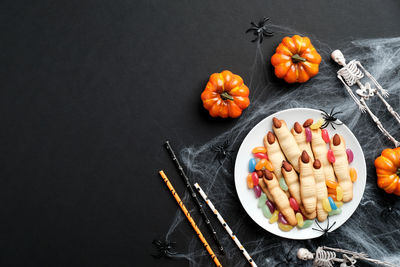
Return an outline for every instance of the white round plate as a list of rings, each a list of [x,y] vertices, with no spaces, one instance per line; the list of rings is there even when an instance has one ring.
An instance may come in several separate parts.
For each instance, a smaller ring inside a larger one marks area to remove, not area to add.
[[[236,159],[234,173],[236,190],[242,205],[247,213],[256,223],[269,232],[281,237],[300,240],[316,238],[323,234],[318,231],[312,230],[312,228],[318,228],[315,221],[311,227],[304,229],[293,228],[290,232],[285,232],[279,229],[277,223],[270,224],[267,218],[263,216],[261,209],[257,207],[258,201],[253,190],[247,188],[246,178],[249,172],[248,169],[249,161],[252,157],[252,149],[257,146],[263,146],[263,139],[267,132],[272,130],[272,118],[275,117],[285,120],[290,130],[296,121],[302,124],[307,119],[312,117],[315,121],[322,117],[321,111],[307,108],[295,108],[281,111],[273,114],[264,119],[255,126],[247,135],[240,146]],[[363,195],[366,183],[366,165],[364,155],[361,146],[351,131],[345,125],[335,126],[336,131],[330,125],[327,129],[331,138],[336,132],[343,136],[346,142],[346,147],[351,149],[354,154],[354,161],[349,165],[357,170],[358,178],[353,187],[353,200],[344,204],[342,208],[342,213],[338,215],[329,216],[330,226],[333,222],[337,222],[330,231],[335,230],[348,220],[358,206]],[[327,221],[320,223],[321,227],[325,229],[327,225]]]

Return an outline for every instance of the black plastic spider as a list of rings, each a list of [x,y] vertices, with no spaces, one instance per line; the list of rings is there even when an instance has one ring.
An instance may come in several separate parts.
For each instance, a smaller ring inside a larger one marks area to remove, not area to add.
[[[318,221],[319,220],[315,220],[316,223],[319,228],[320,229],[312,228],[312,230],[318,231],[323,233],[322,237],[323,236],[328,236],[328,233],[336,223],[336,220],[330,227],[329,223],[330,225],[329,220],[329,216],[327,219],[327,225],[325,229],[321,227],[321,226]]]
[[[270,19],[266,17],[264,17],[263,20],[259,20],[261,21],[257,24],[253,22],[251,22],[249,23],[253,26],[246,30],[246,33],[253,31],[253,34],[257,37],[254,39],[250,41],[252,42],[256,42],[258,39],[261,44],[264,36],[265,37],[272,36],[274,32],[268,31],[267,27],[267,23]]]
[[[330,112],[331,113],[328,113],[325,111],[321,109],[319,110],[323,112],[324,113],[320,113],[323,115],[324,122],[321,127],[321,129],[325,128],[329,126],[329,124],[331,124],[333,129],[335,129],[335,126],[333,125],[341,125],[344,123],[340,122],[336,122],[337,118],[335,116],[344,112],[337,112],[333,113],[335,108],[336,107],[333,107]]]
[[[158,259],[162,257],[172,258],[173,256],[177,254],[177,252],[173,251],[173,247],[174,247],[176,243],[174,242],[170,242],[166,240],[165,241],[157,240],[153,240],[152,244],[155,245],[156,249],[158,250],[158,254],[156,255],[152,255],[153,257]]]
[[[223,144],[219,145],[215,145],[211,147],[212,151],[216,152],[216,155],[214,159],[214,161],[216,157],[221,166],[222,164],[222,160],[225,158],[231,158],[230,152],[231,153],[234,151],[230,150],[226,150],[229,148],[230,144],[229,140],[225,140]]]

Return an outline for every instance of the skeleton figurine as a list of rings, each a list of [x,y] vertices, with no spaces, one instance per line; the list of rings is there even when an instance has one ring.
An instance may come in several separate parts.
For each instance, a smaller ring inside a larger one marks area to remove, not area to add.
[[[308,249],[300,248],[297,252],[297,257],[302,260],[306,261],[313,260],[313,267],[333,267],[336,262],[340,263],[340,267],[354,267],[357,260],[355,259],[360,259],[381,265],[386,266],[394,267],[395,265],[385,262],[369,258],[367,254],[363,253],[354,252],[346,250],[321,246],[323,247],[318,247],[315,253],[311,253]],[[338,258],[336,255],[336,252],[342,253],[342,258]]]
[[[389,96],[388,91],[382,88],[382,87],[370,73],[363,67],[359,61],[353,60],[346,64],[345,58],[340,50],[336,50],[332,52],[331,56],[333,60],[343,67],[337,72],[337,76],[344,85],[347,91],[363,113],[367,112],[371,117],[385,136],[394,143],[396,147],[400,146],[400,142],[394,139],[392,135],[385,129],[379,119],[375,116],[365,102],[376,94],[383,103],[384,103],[388,110],[400,124],[400,116],[390,105],[384,98]],[[372,88],[369,82],[362,84],[360,80],[364,77],[364,75],[368,77],[376,88]],[[359,100],[350,87],[356,84],[361,88],[355,91],[360,98]]]

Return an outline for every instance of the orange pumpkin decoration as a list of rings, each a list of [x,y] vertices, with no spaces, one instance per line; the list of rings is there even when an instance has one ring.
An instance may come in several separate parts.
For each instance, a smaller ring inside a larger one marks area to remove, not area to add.
[[[272,56],[271,61],[272,64],[275,68],[275,74],[278,78],[282,78],[289,83],[296,83],[294,82],[304,83],[319,72],[319,65],[321,61],[321,57],[311,43],[309,37],[302,37],[298,35],[294,35],[293,37],[284,37],[276,49],[276,53]]]
[[[378,178],[377,183],[379,187],[383,189],[388,193],[393,193],[400,196],[400,177],[399,179],[400,172],[400,147],[393,149],[384,149],[379,157],[375,161],[375,165]]]
[[[215,73],[211,75],[204,91],[202,92],[201,97],[204,108],[208,110],[210,115],[214,118],[218,116],[224,118],[230,117],[234,118],[238,117],[242,114],[242,110],[246,109],[250,103],[248,96],[249,96],[249,88],[243,83],[243,79],[238,75],[236,75],[226,69],[220,73]]]

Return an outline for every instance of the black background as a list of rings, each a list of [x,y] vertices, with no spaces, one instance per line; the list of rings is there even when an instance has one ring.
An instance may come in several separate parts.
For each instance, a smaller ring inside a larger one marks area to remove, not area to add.
[[[210,74],[227,68],[248,80],[255,53],[255,44],[249,42],[252,36],[243,34],[251,22],[268,15],[277,24],[293,28],[329,44],[333,49],[344,40],[400,36],[400,3],[396,1],[350,1],[346,0],[324,1],[261,1],[34,1],[30,2],[0,1],[0,101],[1,127],[0,150],[1,173],[0,180],[0,266],[188,266],[185,260],[156,260],[151,257],[153,238],[162,236],[168,229],[177,207],[157,173],[159,169],[164,169],[176,177],[174,185],[179,193],[184,190],[175,169],[162,146],[165,139],[169,138],[178,150],[187,145],[200,144],[231,128],[236,120],[213,120],[201,106],[200,95]],[[277,35],[263,42],[262,48],[267,61],[282,37]],[[182,234],[193,235],[189,224],[183,224]]]

